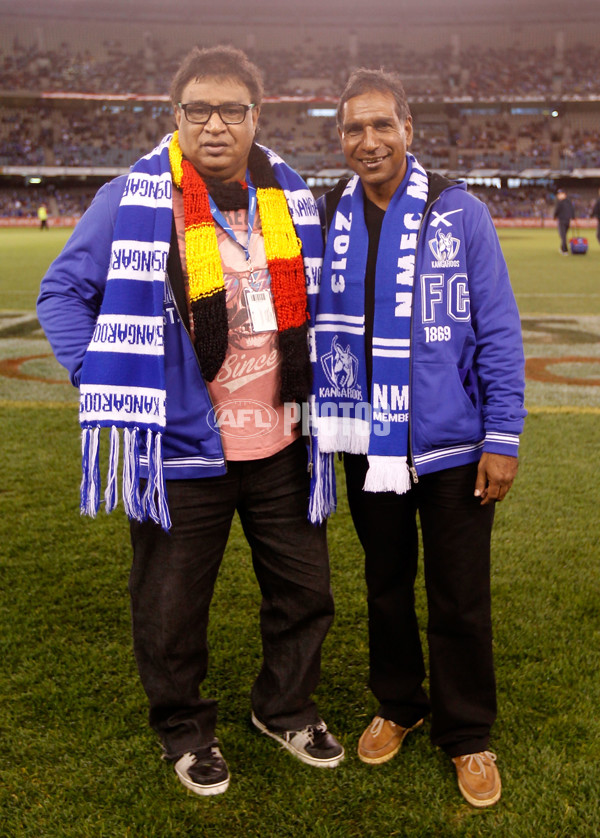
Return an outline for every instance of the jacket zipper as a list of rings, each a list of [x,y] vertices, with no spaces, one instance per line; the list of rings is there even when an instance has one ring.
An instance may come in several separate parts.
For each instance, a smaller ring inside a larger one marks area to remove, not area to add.
[[[439,200],[440,194],[427,206],[420,228],[417,235],[417,239],[415,251],[415,275],[413,285],[413,291],[412,308],[410,346],[409,371],[409,421],[408,450],[409,470],[413,483],[416,484],[420,481],[417,470],[413,457],[413,440],[412,405],[413,383],[413,358],[414,336],[414,326],[415,310],[414,310],[417,261],[417,254],[422,232],[426,224],[426,220],[431,212],[431,207]]]

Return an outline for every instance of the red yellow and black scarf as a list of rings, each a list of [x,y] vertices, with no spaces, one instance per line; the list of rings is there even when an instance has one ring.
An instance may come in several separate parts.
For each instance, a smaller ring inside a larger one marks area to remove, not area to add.
[[[307,342],[307,303],[305,274],[300,242],[291,218],[284,192],[276,180],[266,154],[254,144],[249,156],[249,169],[255,186],[277,322],[281,360],[281,383],[280,394],[282,403],[307,400],[311,376]],[[211,212],[207,185],[191,163],[183,158],[176,131],[168,148],[174,185],[182,189],[185,227],[185,248],[188,278],[188,289],[196,348],[204,378],[211,382],[223,364],[228,346],[228,326],[224,280],[214,221]]]

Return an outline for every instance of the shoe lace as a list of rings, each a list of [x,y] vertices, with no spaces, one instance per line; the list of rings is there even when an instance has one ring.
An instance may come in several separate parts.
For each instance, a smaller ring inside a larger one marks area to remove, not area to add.
[[[209,763],[211,759],[214,759],[221,755],[218,746],[213,745],[211,746],[207,746],[194,752],[189,753],[192,760],[191,765],[200,765]]]
[[[495,754],[489,751],[475,753],[461,756],[461,762],[464,764],[468,759],[467,768],[468,772],[474,774],[480,774],[485,780],[486,776],[486,761],[494,763],[497,758]]]
[[[373,721],[371,727],[371,732],[374,737],[378,736],[386,720],[382,717],[376,716]],[[393,727],[397,725],[389,720],[388,719],[388,723]]]
[[[327,727],[326,722],[322,721],[314,725],[309,725],[298,731],[292,732],[288,735],[292,738],[300,740],[303,746],[310,745],[314,745],[316,737],[325,734],[327,731]]]

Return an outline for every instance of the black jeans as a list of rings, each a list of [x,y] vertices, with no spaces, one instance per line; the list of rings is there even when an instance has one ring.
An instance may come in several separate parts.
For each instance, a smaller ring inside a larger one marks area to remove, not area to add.
[[[229,462],[227,475],[204,479],[166,482],[173,528],[167,533],[152,522],[130,524],[134,556],[130,579],[134,648],[141,680],[150,702],[150,723],[162,740],[166,756],[171,759],[214,741],[217,710],[216,701],[200,697],[199,688],[208,670],[207,630],[211,598],[236,509],[252,552],[253,565],[262,595],[260,618],[264,662],[252,689],[252,708],[259,719],[273,729],[299,729],[320,719],[311,695],[319,681],[321,646],[333,618],[325,527],[314,527],[307,519],[309,484],[306,449],[301,439],[272,457],[248,462]]]
[[[490,587],[490,544],[494,506],[482,506],[473,495],[477,464],[458,467],[423,476],[405,495],[363,492],[368,459],[361,455],[344,455],[350,509],[359,539],[364,549],[368,598],[371,689],[380,703],[378,714],[403,726],[411,726],[432,709],[431,739],[451,756],[482,751],[488,747],[490,729],[496,716],[496,697],[492,650]],[[417,511],[420,519],[424,553],[424,566],[428,608],[427,632],[430,667],[430,700],[423,687],[425,669],[415,608],[414,589],[418,557]]]
[[[564,253],[568,253],[567,237],[570,227],[570,221],[564,221],[558,220],[558,232],[561,243],[561,251]]]

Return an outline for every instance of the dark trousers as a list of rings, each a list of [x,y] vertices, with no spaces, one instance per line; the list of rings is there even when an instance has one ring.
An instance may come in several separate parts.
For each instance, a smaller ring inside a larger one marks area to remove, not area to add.
[[[368,458],[361,455],[344,455],[350,511],[364,551],[368,597],[370,665],[370,686],[380,705],[378,714],[403,726],[411,726],[432,710],[431,739],[451,756],[487,750],[490,730],[496,716],[496,697],[492,650],[490,587],[490,543],[494,506],[483,506],[473,496],[477,464],[458,467],[422,476],[406,495],[362,491]],[[425,669],[415,608],[414,588],[418,557],[417,511],[421,526],[428,611],[427,639],[429,651],[430,699],[424,689]]]
[[[568,252],[567,237],[568,232],[570,228],[570,221],[566,221],[558,220],[558,232],[561,243],[561,252]]]
[[[325,528],[312,526],[307,519],[309,484],[306,449],[301,439],[272,457],[248,462],[229,462],[227,475],[204,479],[166,482],[172,526],[168,534],[152,522],[132,522],[131,533],[134,554],[130,580],[134,648],[141,680],[150,702],[150,723],[162,740],[166,756],[170,759],[214,741],[217,709],[215,700],[199,697],[199,687],[208,673],[207,631],[210,601],[236,509],[252,553],[253,565],[262,595],[260,622],[264,662],[252,689],[252,708],[259,719],[273,729],[299,729],[320,719],[311,695],[319,681],[321,646],[333,618]]]

